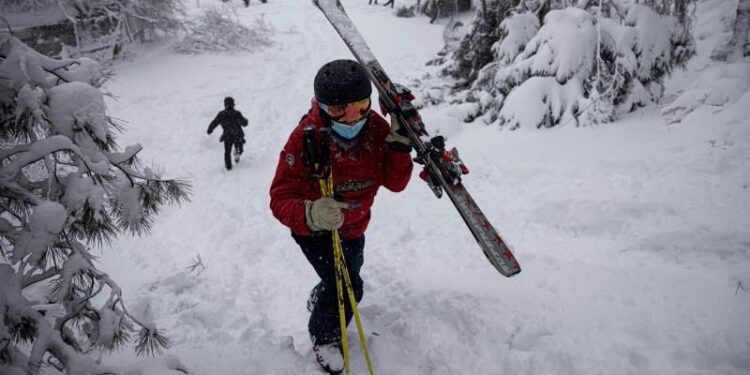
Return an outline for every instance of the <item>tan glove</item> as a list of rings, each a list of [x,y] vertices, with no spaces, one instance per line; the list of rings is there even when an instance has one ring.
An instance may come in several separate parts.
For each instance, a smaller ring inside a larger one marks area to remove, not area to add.
[[[313,201],[305,201],[305,217],[307,225],[312,231],[331,230],[335,230],[341,227],[344,221],[344,214],[342,209],[350,206],[346,203],[337,201],[332,198],[327,197],[323,197]]]
[[[410,152],[412,148],[411,141],[408,137],[403,134],[406,134],[404,129],[402,129],[396,116],[391,115],[391,124],[390,133],[386,136],[385,141],[388,144],[393,148],[399,151],[406,152]]]

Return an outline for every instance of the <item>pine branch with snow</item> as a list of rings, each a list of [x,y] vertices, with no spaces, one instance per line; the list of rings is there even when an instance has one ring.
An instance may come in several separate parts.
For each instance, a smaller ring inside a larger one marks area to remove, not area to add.
[[[114,139],[121,126],[107,115],[102,93],[99,88],[108,76],[95,61],[86,58],[57,60],[41,55],[12,36],[0,36],[0,104],[2,146],[0,152],[0,333],[0,368],[38,375],[44,362],[74,374],[121,373],[94,361],[87,352],[116,350],[128,343],[136,327],[141,329],[136,347],[137,354],[156,354],[169,345],[168,341],[154,325],[128,314],[119,285],[98,268],[89,247],[107,244],[120,233],[146,234],[160,210],[165,204],[180,204],[188,199],[190,185],[182,179],[163,179],[157,169],[142,167],[138,157],[142,147],[136,144],[121,150]],[[23,292],[35,290],[33,299],[25,298]]]
[[[494,41],[503,38],[503,33],[507,34],[507,28],[500,25],[508,15],[512,8],[511,2],[506,0],[490,0],[483,3],[472,23],[472,31],[461,42],[458,48],[453,55],[455,62],[449,73],[457,79],[473,82],[482,68],[493,61],[492,45]]]

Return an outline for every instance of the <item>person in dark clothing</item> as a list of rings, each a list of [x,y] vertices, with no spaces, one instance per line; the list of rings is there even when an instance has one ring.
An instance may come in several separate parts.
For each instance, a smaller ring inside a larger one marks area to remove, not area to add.
[[[389,0],[383,5],[386,6],[390,5],[392,9],[393,7],[394,9],[394,6],[395,0]]]
[[[308,325],[316,359],[323,369],[332,374],[339,374],[344,367],[340,343],[342,336],[339,317],[332,238],[332,231],[338,230],[355,301],[359,302],[363,295],[363,283],[360,273],[364,258],[365,232],[371,217],[371,207],[381,186],[393,192],[402,191],[409,182],[413,166],[410,154],[412,148],[410,140],[401,133],[399,123],[391,116],[391,125],[371,108],[371,83],[364,68],[357,62],[350,60],[336,60],[323,65],[315,76],[314,85],[315,97],[307,114],[300,121],[281,152],[275,176],[270,189],[270,207],[275,217],[292,231],[292,236],[321,280],[311,291],[307,306],[311,314]],[[331,197],[322,196],[319,177],[304,159],[304,131],[317,133],[317,140],[327,139],[318,145],[321,154],[329,155],[335,195]],[[353,315],[349,300],[345,298],[345,321],[347,325]]]
[[[248,120],[238,111],[234,109],[235,103],[233,97],[226,97],[224,100],[225,109],[219,112],[213,121],[209,125],[207,132],[210,135],[217,126],[222,126],[223,133],[219,141],[224,143],[225,152],[224,156],[226,169],[231,171],[232,167],[232,149],[234,148],[235,152],[234,159],[235,163],[239,162],[239,158],[243,151],[243,145],[245,142],[244,132],[242,128],[248,125]]]

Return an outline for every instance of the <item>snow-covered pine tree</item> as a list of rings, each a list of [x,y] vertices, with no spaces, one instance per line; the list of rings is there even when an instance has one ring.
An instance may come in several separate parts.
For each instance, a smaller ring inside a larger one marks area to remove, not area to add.
[[[476,110],[467,120],[481,116],[484,122],[514,129],[521,127],[551,127],[570,122],[581,125],[609,121],[619,114],[658,100],[662,93],[662,80],[675,66],[683,66],[694,53],[693,41],[689,29],[689,7],[684,0],[645,0],[640,3],[614,0],[522,0],[509,11],[507,1],[486,1],[487,7],[495,7],[476,16],[473,28],[454,55],[455,63],[446,71],[460,80],[459,84],[470,84],[469,89],[458,96],[458,101],[473,101],[477,103]],[[492,56],[486,64],[469,65],[477,51],[491,51]],[[487,27],[492,24],[482,19],[483,13],[496,17],[491,21],[499,24],[494,32]]]
[[[169,342],[151,322],[128,313],[118,284],[97,267],[90,247],[105,245],[121,232],[146,234],[163,204],[184,202],[190,186],[180,179],[162,179],[156,170],[140,165],[137,155],[142,148],[137,143],[120,150],[114,136],[122,127],[107,115],[100,86],[107,76],[96,62],[88,58],[57,60],[41,55],[12,36],[0,36],[0,230],[0,374],[39,374],[42,366],[50,365],[71,375],[120,374],[119,370],[106,367],[88,356],[92,351],[116,349],[128,342],[136,326],[136,350],[140,355],[160,352]]]
[[[479,71],[493,60],[492,45],[503,36],[499,34],[504,30],[499,27],[500,23],[507,17],[515,4],[514,0],[482,0],[472,24],[471,31],[467,36],[463,38],[458,48],[453,55],[455,62],[449,73],[462,82],[470,83],[476,80]]]
[[[551,6],[550,1],[528,0],[480,0],[469,32],[464,38],[458,48],[453,53],[454,64],[446,72],[460,81],[459,85],[473,82],[477,77],[479,71],[494,60],[494,55],[492,49],[494,44],[507,36],[507,29],[500,26],[503,21],[516,12],[527,12],[535,14],[540,21],[534,22],[529,18],[530,25],[518,24],[512,27],[532,27],[538,30],[538,25]],[[567,2],[555,1],[556,7],[561,8],[572,5]]]

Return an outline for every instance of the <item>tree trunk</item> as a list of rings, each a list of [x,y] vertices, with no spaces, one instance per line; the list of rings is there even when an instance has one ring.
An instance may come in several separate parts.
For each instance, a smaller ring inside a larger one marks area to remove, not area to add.
[[[745,56],[750,55],[750,41],[748,40],[750,31],[750,0],[740,0],[738,6],[736,23],[735,23],[733,39],[734,43],[735,51],[731,58],[733,60],[738,60]]]
[[[748,40],[748,32],[750,32],[750,0],[739,0],[736,18],[732,33],[731,39],[724,45],[717,45],[711,56],[713,60],[734,62],[738,60],[750,53],[750,44]]]

